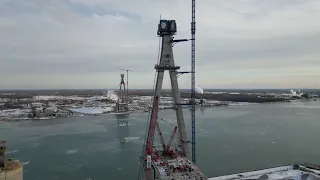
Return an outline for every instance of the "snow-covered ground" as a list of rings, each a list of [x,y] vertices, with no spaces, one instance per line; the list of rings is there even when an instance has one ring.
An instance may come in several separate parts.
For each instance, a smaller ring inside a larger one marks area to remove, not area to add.
[[[108,90],[105,96],[93,96],[88,98],[76,96],[45,96],[47,95],[35,96],[34,95],[33,100],[37,101],[44,100],[42,101],[51,100],[74,100],[81,101],[85,100],[90,101],[98,100],[107,99],[115,101],[119,100],[118,99],[118,95],[112,90]]]
[[[37,115],[43,118],[54,116],[61,117],[72,115],[73,116],[94,115],[98,115],[113,112],[116,105],[115,102],[118,101],[118,95],[112,90],[108,90],[107,92],[103,92],[102,96],[83,97],[75,96],[63,96],[47,95],[35,96],[26,103],[16,102],[15,103],[20,105],[16,107],[21,109],[0,110],[0,119],[6,119],[27,118],[31,112],[31,108],[33,108],[39,112]],[[132,103],[129,104],[129,112],[142,111],[148,112],[152,106],[153,96],[135,96],[129,98],[132,99]],[[173,104],[173,100],[172,97],[161,97],[159,109],[165,109],[172,108]],[[188,103],[189,99],[182,99],[182,103]],[[104,100],[107,99],[113,101],[111,104],[110,101],[98,101],[100,100]],[[213,101],[209,101],[205,103],[209,105],[213,103]],[[197,91],[203,93],[202,89],[198,88]],[[71,110],[75,113],[70,113]],[[52,114],[53,111],[57,114]],[[15,100],[10,101],[14,102]]]
[[[285,166],[273,168],[266,169],[255,171],[240,173],[230,175],[226,175],[217,177],[209,178],[209,180],[231,180],[260,179],[279,180],[288,179],[299,180],[303,179],[308,180],[315,179],[313,180],[320,179],[319,172],[320,174],[320,170],[310,169],[303,166],[302,167],[301,165],[299,169],[294,169],[293,165]]]
[[[93,101],[98,100],[109,99],[105,96],[93,96],[88,98],[87,97],[87,101]]]
[[[9,100],[10,99],[4,98],[0,98],[0,102],[8,102]]]
[[[103,113],[112,111],[112,108],[110,107],[83,107],[79,108],[75,108],[69,109],[75,112],[81,113],[84,114],[101,114]]]
[[[3,116],[1,117],[14,116],[19,116],[24,115],[31,112],[31,109],[11,109],[7,110],[0,110],[0,117]]]
[[[45,100],[85,100],[85,98],[84,97],[72,96],[35,96],[32,98],[36,101]]]

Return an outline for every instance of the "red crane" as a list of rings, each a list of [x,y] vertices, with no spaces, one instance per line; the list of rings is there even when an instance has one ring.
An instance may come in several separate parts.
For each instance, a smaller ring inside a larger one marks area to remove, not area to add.
[[[168,152],[172,143],[172,142],[177,130],[177,126],[176,125],[173,131],[167,146],[165,150],[167,152]]]
[[[145,179],[148,180],[150,179],[150,173],[152,157],[153,147],[154,137],[155,133],[155,129],[157,125],[158,113],[159,97],[155,95],[153,103],[153,108],[151,120],[149,125],[149,129],[148,134],[146,145],[146,159],[147,161],[145,173]]]
[[[146,180],[150,180],[152,161],[153,155],[154,157],[153,147],[155,132],[157,130],[160,137],[160,139],[163,149],[164,154],[168,156],[172,156],[175,154],[170,153],[170,148],[174,137],[177,131],[177,126],[174,127],[172,134],[167,145],[165,144],[164,139],[162,135],[158,121],[158,119],[159,97],[157,96],[154,97],[152,114],[149,126],[145,152],[146,165],[145,170],[145,178]]]
[[[159,123],[160,122],[156,121],[156,125],[158,133],[158,134],[160,137],[161,144],[163,148],[164,151],[166,148],[165,142],[163,137],[162,134],[161,130],[160,129]]]

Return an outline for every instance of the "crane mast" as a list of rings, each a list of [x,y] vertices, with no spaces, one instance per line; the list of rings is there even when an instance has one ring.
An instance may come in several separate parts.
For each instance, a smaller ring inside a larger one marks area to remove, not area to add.
[[[156,127],[158,132],[159,138],[160,136],[160,141],[163,148],[164,150],[166,147],[165,142],[160,128],[158,120],[156,123]]]
[[[170,138],[167,146],[166,147],[165,151],[168,152],[170,148],[175,135],[177,130],[177,126],[175,126],[175,127]]]
[[[154,99],[153,104],[154,112],[152,115],[151,121],[149,127],[147,139],[146,148],[146,159],[147,161],[145,174],[145,178],[148,180],[150,179],[151,160],[152,156],[153,146],[155,132],[156,124],[157,126],[158,110],[158,96],[155,96]]]
[[[195,165],[196,163],[196,150],[195,127],[195,34],[196,30],[195,13],[195,0],[192,0],[192,13],[191,32],[191,113],[192,137],[192,161]]]

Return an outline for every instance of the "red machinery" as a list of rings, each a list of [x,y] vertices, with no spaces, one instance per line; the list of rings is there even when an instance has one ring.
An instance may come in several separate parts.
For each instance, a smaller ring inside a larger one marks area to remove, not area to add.
[[[166,147],[165,152],[168,152],[171,146],[172,142],[177,130],[177,126],[176,125],[173,131],[167,146]]]
[[[168,143],[168,145],[165,145],[164,139],[162,135],[158,121],[158,115],[159,97],[155,95],[153,103],[153,108],[151,120],[149,126],[148,135],[146,143],[146,160],[145,179],[148,180],[150,179],[150,172],[152,164],[153,157],[156,162],[160,156],[156,153],[158,155],[153,155],[153,148],[154,138],[156,127],[157,129],[159,137],[160,135],[160,139],[163,149],[163,155],[167,156],[171,156],[175,154],[170,149],[173,139],[177,131],[177,126],[175,126],[175,127]]]
[[[147,162],[145,172],[145,179],[149,180],[150,178],[151,160],[152,160],[151,158],[153,150],[153,146],[155,130],[157,122],[158,114],[159,97],[155,95],[153,103],[153,108],[151,120],[149,126],[148,134],[147,138],[146,147],[146,158]]]

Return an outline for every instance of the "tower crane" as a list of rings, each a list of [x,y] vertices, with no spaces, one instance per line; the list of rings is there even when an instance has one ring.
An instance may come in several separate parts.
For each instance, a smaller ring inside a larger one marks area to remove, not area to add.
[[[192,137],[192,161],[195,165],[196,163],[196,150],[195,127],[195,35],[196,31],[195,12],[195,0],[192,0],[192,9],[191,28],[191,113]]]

